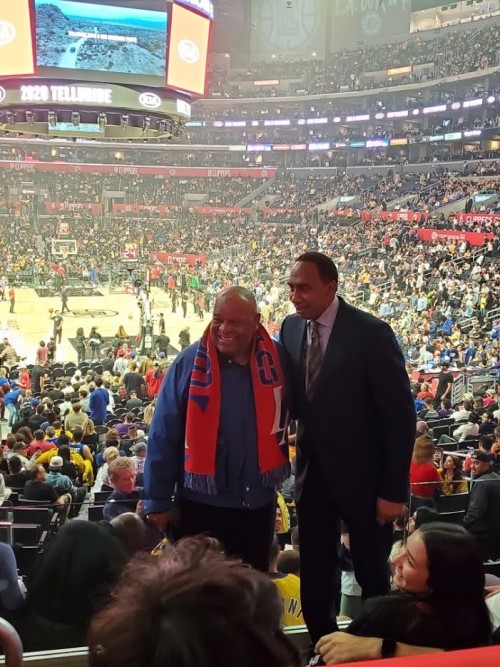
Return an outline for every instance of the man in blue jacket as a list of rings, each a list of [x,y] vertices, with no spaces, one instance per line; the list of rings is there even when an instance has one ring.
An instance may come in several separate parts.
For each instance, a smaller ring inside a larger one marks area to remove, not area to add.
[[[95,380],[96,388],[91,392],[89,401],[90,417],[95,425],[101,425],[105,422],[107,414],[107,406],[109,402],[109,395],[107,390],[103,386],[103,382],[102,377],[98,376]]]
[[[216,300],[212,321],[200,340],[182,351],[169,370],[162,385],[150,430],[144,476],[145,511],[149,521],[163,531],[170,530],[175,537],[208,533],[219,539],[228,554],[238,557],[262,571],[267,571],[274,526],[276,489],[289,475],[287,439],[287,415],[284,392],[284,379],[277,346],[260,323],[255,296],[246,289],[232,286],[220,293]]]

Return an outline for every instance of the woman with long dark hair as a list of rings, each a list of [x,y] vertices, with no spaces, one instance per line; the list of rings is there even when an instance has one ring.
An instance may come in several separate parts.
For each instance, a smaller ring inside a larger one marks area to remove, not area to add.
[[[443,495],[450,495],[462,493],[467,493],[468,489],[467,481],[465,480],[462,468],[462,461],[459,457],[452,455],[447,455],[443,463],[443,467],[439,472],[442,480],[443,480],[442,489]]]
[[[333,633],[320,639],[316,648],[326,664],[333,662],[346,662],[435,652],[441,650],[455,650],[479,647],[488,643],[492,628],[484,597],[484,573],[482,561],[474,538],[461,526],[438,522],[423,525],[410,536],[401,554],[393,560],[394,571],[393,582],[400,591],[396,594],[367,600],[360,616],[349,626],[348,633]]]

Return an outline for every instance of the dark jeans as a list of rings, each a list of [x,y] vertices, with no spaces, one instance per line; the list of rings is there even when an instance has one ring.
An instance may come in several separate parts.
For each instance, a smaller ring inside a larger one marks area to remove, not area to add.
[[[241,559],[255,568],[267,573],[269,569],[269,554],[273,536],[276,510],[274,503],[255,509],[222,508],[181,499],[178,505],[178,513],[176,531],[176,537],[182,537],[200,534],[208,534],[216,538],[222,543],[227,554]]]

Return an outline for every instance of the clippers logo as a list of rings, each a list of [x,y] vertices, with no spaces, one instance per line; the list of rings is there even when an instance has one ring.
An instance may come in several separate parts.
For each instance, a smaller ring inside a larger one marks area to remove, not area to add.
[[[0,86],[0,103],[1,103],[5,100],[6,96],[6,92],[4,88]]]
[[[160,97],[154,93],[148,92],[144,92],[139,97],[139,103],[143,106],[147,108],[154,109],[159,107],[163,103]]]
[[[179,42],[178,47],[178,55],[185,63],[190,64],[196,64],[200,59],[200,52],[197,44],[192,41],[193,40],[184,39]]]
[[[0,47],[5,46],[13,42],[16,36],[16,30],[13,24],[5,20],[0,20]]]

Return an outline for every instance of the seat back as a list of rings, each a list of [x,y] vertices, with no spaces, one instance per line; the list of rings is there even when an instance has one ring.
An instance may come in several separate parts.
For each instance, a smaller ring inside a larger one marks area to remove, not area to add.
[[[107,491],[100,491],[95,493],[94,496],[94,502],[97,504],[101,504],[105,502],[113,491],[109,490]]]
[[[467,509],[469,498],[469,493],[459,493],[455,494],[449,495],[444,495],[440,496],[437,502],[437,508],[438,512],[457,512],[464,511]]]
[[[497,561],[488,561],[483,564],[484,570],[486,574],[490,574],[495,576],[500,577],[500,560],[495,560]]]
[[[63,377],[64,377],[65,373],[63,369],[64,368],[54,368],[51,373],[51,378],[53,382]]]
[[[40,552],[38,544],[34,545],[28,545],[19,543],[14,546],[14,549],[18,570],[20,575],[25,576],[29,579],[35,571],[36,565]]]
[[[19,491],[16,491],[12,490],[10,495],[9,498],[10,503],[14,506],[18,504],[19,496]]]
[[[477,449],[478,447],[478,438],[470,438],[463,440],[459,445],[463,448],[469,448]]]
[[[463,520],[465,516],[465,511],[456,511],[452,512],[444,512],[440,513],[440,520],[445,522],[459,525],[463,525]]]
[[[448,442],[444,442],[439,445],[439,448],[443,450],[443,452],[456,452],[459,448],[460,444],[455,441],[452,441]]]
[[[443,425],[439,424],[432,428],[432,434],[434,439],[437,440],[443,435],[449,435],[449,430],[451,428],[447,425]]]
[[[14,523],[19,524],[35,524],[41,527],[42,530],[48,530],[50,525],[50,521],[52,514],[51,510],[48,506],[43,507],[23,506],[20,505],[12,508],[12,514]]]
[[[42,531],[40,525],[28,523],[18,524],[12,524],[13,544],[25,546],[38,546],[41,536],[44,531]]]
[[[88,517],[89,521],[96,522],[103,520],[103,513],[104,505],[102,504],[100,505],[90,505],[88,508]]]

